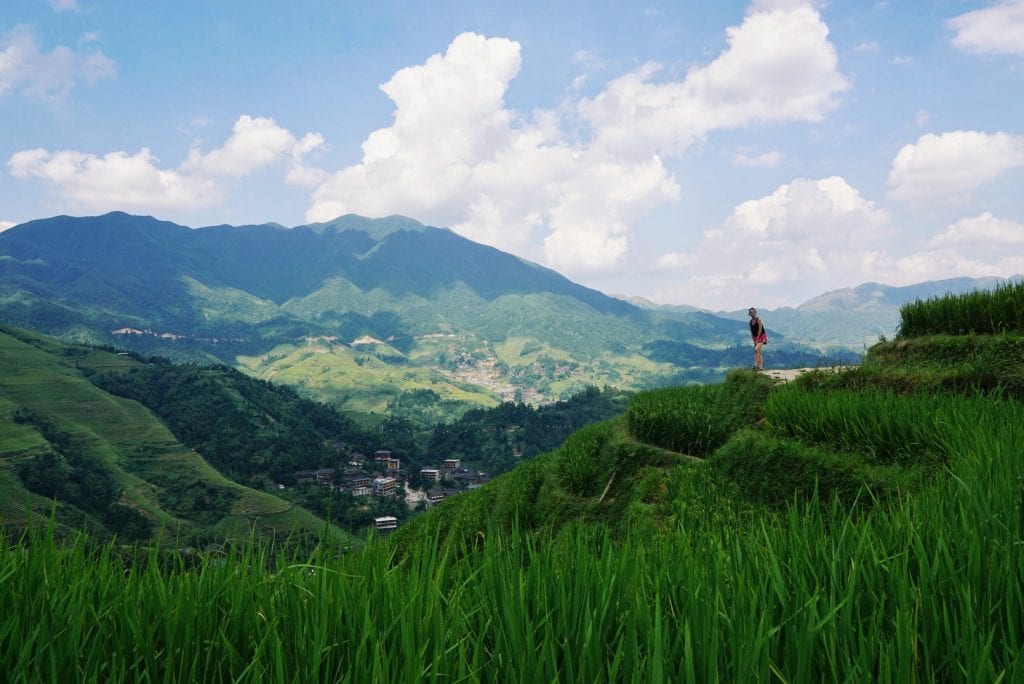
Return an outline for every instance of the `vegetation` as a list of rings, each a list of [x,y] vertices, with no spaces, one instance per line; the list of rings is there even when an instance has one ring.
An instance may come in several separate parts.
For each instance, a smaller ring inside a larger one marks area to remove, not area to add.
[[[770,388],[756,373],[737,372],[717,389],[688,388],[637,395],[627,414],[576,431],[561,447],[531,460],[480,489],[452,498],[392,535],[340,556],[326,546],[300,556],[253,541],[216,558],[160,557],[156,550],[60,543],[39,527],[0,550],[0,600],[10,607],[0,625],[0,665],[23,680],[126,679],[473,681],[1021,681],[1024,675],[1024,401],[1007,390],[960,387],[952,392],[898,392],[871,350],[873,372],[859,375],[856,387],[818,377]]]
[[[956,335],[1013,333],[1019,335],[1024,334],[1024,282],[1013,282],[997,286],[993,291],[976,291],[963,294],[920,300],[901,306],[900,337],[913,337],[938,334]]]
[[[754,422],[759,415],[760,407],[772,385],[771,381],[753,373],[734,372],[724,384],[716,385],[669,388],[647,392],[637,397],[630,405],[626,418],[630,432],[640,441],[697,456],[707,456],[723,444],[738,428]]]
[[[586,425],[602,421],[621,414],[629,401],[629,394],[607,387],[602,390],[590,387],[568,399],[539,407],[507,402],[491,409],[469,411],[454,423],[436,425],[425,450],[436,457],[455,458],[471,463],[492,475],[504,473],[520,462],[556,448],[572,433]]]
[[[331,540],[343,539],[343,535],[304,509],[266,492],[257,491],[230,481],[182,443],[153,414],[135,402],[108,394],[85,380],[86,373],[127,373],[143,364],[132,357],[93,348],[69,346],[22,330],[0,325],[0,522],[17,529],[53,518],[56,533],[63,538],[83,528],[99,543],[116,534],[120,540],[144,540],[159,535],[186,544],[248,536],[254,530],[270,538],[328,533]]]

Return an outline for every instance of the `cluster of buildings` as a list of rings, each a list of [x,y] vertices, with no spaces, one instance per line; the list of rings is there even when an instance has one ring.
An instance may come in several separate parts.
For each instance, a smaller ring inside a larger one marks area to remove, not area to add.
[[[339,477],[337,471],[332,468],[296,471],[294,475],[297,484],[314,484],[333,487],[357,497],[373,495],[384,496],[396,496],[401,472],[401,463],[399,458],[393,457],[391,451],[379,450],[374,454],[374,461],[383,465],[384,473],[371,475],[363,470],[367,461],[363,454],[355,453],[349,456],[348,466]]]
[[[373,455],[374,473],[367,472],[367,457],[358,453],[349,454],[346,468],[339,472],[333,468],[296,471],[294,475],[297,484],[327,486],[356,497],[376,496],[393,497],[398,495],[399,485],[403,483],[401,460],[387,450],[378,450]],[[424,502],[428,508],[467,489],[475,489],[487,482],[490,476],[486,473],[463,468],[459,459],[444,459],[439,467],[424,467],[418,472],[425,491],[414,498],[411,494],[407,500],[411,506],[418,501]],[[398,519],[392,516],[383,516],[375,519],[375,526],[379,534],[385,534],[398,527]],[[338,450],[340,454],[344,445],[338,442]]]

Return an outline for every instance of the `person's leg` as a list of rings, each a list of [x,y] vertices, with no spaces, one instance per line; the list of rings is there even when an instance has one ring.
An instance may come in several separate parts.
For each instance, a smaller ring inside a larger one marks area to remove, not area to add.
[[[763,343],[757,342],[755,345],[755,350],[754,354],[755,360],[755,366],[759,369],[763,369],[763,358],[762,351]]]

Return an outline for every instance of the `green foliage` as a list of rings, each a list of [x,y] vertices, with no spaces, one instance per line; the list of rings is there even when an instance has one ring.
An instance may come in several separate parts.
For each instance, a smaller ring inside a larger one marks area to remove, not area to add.
[[[334,408],[300,397],[290,388],[250,378],[227,367],[202,367],[190,364],[176,365],[162,359],[154,359],[126,372],[102,372],[91,375],[90,380],[105,391],[138,401],[157,414],[186,445],[196,450],[217,469],[238,481],[258,483],[251,477],[269,477],[275,482],[292,483],[295,470],[333,466],[337,459],[335,451],[327,446],[328,441],[340,440],[366,448],[383,443],[391,446],[391,428],[381,438],[373,437]]]
[[[857,504],[870,506],[879,499],[885,499],[914,484],[912,476],[899,468],[872,467],[865,464],[858,457],[834,452],[824,447],[807,446],[793,439],[777,437],[757,430],[744,430],[737,434],[713,454],[708,463],[714,470],[735,481],[743,495],[777,509],[784,509],[796,499],[803,502],[815,500],[830,502],[834,497],[848,508]]]
[[[610,475],[614,462],[610,463],[605,448],[612,434],[613,425],[607,422],[588,426],[576,432],[567,439],[560,449],[557,469],[558,483],[562,489],[578,496],[593,496],[600,493],[599,489],[606,477]]]
[[[712,394],[677,393],[635,397],[652,412],[677,413],[699,427],[715,416],[698,417],[697,396],[727,414],[737,430],[704,463],[635,439],[624,416],[579,431],[559,449],[543,454],[480,489],[453,498],[389,536],[343,554],[325,545],[300,556],[254,540],[214,557],[89,544],[82,537],[65,546],[48,530],[36,529],[0,547],[0,662],[12,681],[477,681],[1023,681],[1024,675],[1024,401],[997,394],[903,394],[874,390],[845,390],[766,386],[754,374],[738,373]]]
[[[1002,284],[990,291],[976,291],[959,295],[952,295],[924,300],[918,300],[901,306],[899,336],[906,338],[937,334],[963,335],[972,334],[1002,334],[1007,333],[1024,334],[1024,282]]]
[[[248,536],[254,528],[270,536],[327,532],[333,537],[341,536],[340,529],[326,526],[312,515],[272,495],[231,483],[193,452],[184,447],[153,414],[139,404],[105,393],[82,377],[87,373],[127,374],[142,364],[138,359],[91,348],[68,346],[26,331],[3,327],[0,331],[0,514],[6,527],[23,528],[51,516],[60,536],[76,529],[89,529],[99,542],[112,533],[127,541],[175,537],[179,540]],[[201,409],[192,415],[203,418]]]
[[[771,382],[753,373],[735,372],[722,385],[676,387],[650,391],[637,396],[631,403],[626,416],[628,428],[637,439],[671,450],[698,456],[706,456],[724,443],[735,430],[757,420],[761,405],[770,390]]]
[[[829,444],[866,454],[870,462],[930,466],[948,462],[971,435],[999,431],[1000,426],[1024,421],[1024,404],[1011,400],[998,400],[982,396],[918,395],[901,396],[885,392],[818,391],[813,393],[793,386],[772,394],[764,406],[765,419],[779,432],[810,443]]]
[[[435,426],[426,447],[426,452],[442,458],[458,458],[475,464],[492,475],[500,474],[541,453],[557,448],[575,431],[586,425],[606,420],[624,412],[630,395],[608,387],[602,390],[595,387],[589,387],[566,400],[536,407],[520,403],[506,402],[494,408],[470,410],[452,424]]]
[[[985,393],[1008,394],[1024,398],[1024,335],[1001,334],[997,335],[935,335],[883,342],[872,347],[869,354],[859,366],[840,374],[821,372],[803,376],[797,381],[807,388],[870,389],[889,390],[900,393],[926,392]]]

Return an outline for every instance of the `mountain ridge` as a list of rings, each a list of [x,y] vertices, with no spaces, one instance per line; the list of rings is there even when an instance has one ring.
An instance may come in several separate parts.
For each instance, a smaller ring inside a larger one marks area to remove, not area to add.
[[[360,409],[383,406],[406,386],[435,390],[447,399],[461,392],[452,386],[474,376],[483,396],[544,402],[567,397],[591,384],[637,389],[667,382],[719,378],[736,360],[735,348],[747,345],[744,326],[703,311],[648,311],[579,284],[546,267],[399,215],[376,220],[347,214],[330,222],[286,229],[276,224],[190,228],[154,218],[115,212],[103,216],[42,218],[0,233],[0,320],[66,339],[123,346],[145,354],[230,363],[266,379],[288,377],[322,399],[348,401],[353,392],[364,394]],[[822,356],[817,350],[793,346],[800,359],[785,357],[786,336],[773,329],[777,363],[815,364]],[[351,342],[366,335],[389,342],[401,355],[354,349]],[[369,393],[348,383],[356,376],[385,390]],[[311,338],[334,340],[325,347],[304,342]],[[290,371],[296,362],[306,366],[298,375]]]

